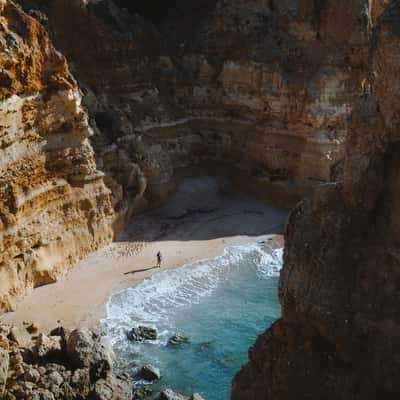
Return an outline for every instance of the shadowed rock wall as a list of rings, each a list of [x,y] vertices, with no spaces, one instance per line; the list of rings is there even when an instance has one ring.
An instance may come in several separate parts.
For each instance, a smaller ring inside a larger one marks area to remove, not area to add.
[[[250,351],[250,363],[235,377],[232,399],[359,399],[398,398],[400,391],[399,371],[400,325],[399,301],[400,285],[400,273],[398,232],[400,224],[398,211],[400,196],[398,186],[399,172],[399,113],[400,5],[399,1],[379,2],[380,10],[370,34],[370,53],[365,74],[371,89],[355,102],[350,119],[343,178],[338,184],[326,184],[312,197],[299,204],[292,213],[287,227],[284,269],[280,281],[280,299],[282,306],[282,319],[260,337]]]
[[[162,13],[155,2],[50,0],[41,8],[43,20],[57,44],[70,61],[73,71],[85,93],[85,102],[96,134],[94,139],[98,165],[107,175],[106,182],[114,193],[114,206],[124,215],[165,198],[174,188],[176,170],[196,166],[223,165],[238,187],[282,205],[293,205],[319,183],[335,180],[341,174],[348,120],[355,100],[363,89],[364,67],[368,50],[367,42],[368,8],[363,1],[355,1],[349,11],[343,12],[348,4],[311,1],[200,1],[195,4],[176,1],[163,6]],[[32,2],[23,2],[28,10],[33,8]]]

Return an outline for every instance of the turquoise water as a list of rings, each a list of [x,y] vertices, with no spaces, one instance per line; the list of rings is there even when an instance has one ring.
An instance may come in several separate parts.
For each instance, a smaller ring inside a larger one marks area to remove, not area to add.
[[[198,391],[206,400],[228,400],[230,396],[230,387],[232,378],[247,360],[247,351],[258,335],[280,316],[280,307],[277,300],[278,275],[281,266],[282,250],[275,250],[271,255],[259,245],[247,245],[227,248],[224,255],[213,260],[200,262],[174,270],[162,272],[145,281],[137,287],[128,289],[116,294],[110,299],[107,309],[107,317],[103,322],[116,355],[125,361],[128,368],[133,374],[141,366],[148,363],[158,367],[162,374],[162,380],[155,385],[156,389],[169,388],[188,395]],[[139,325],[151,326],[157,328],[160,340],[140,344],[128,342],[126,332],[131,328]],[[181,334],[189,337],[189,343],[177,347],[168,345],[168,339],[175,334]]]

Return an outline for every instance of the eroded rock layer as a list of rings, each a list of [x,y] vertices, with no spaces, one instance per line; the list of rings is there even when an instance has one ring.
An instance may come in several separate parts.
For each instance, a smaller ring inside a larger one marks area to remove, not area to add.
[[[399,319],[398,190],[399,116],[400,4],[398,0],[211,0],[162,2],[158,0],[19,0],[32,19],[10,1],[0,0],[0,310],[11,310],[14,299],[28,288],[52,282],[78,258],[111,239],[113,212],[118,216],[113,227],[117,233],[131,212],[153,205],[170,193],[181,170],[190,175],[196,169],[229,175],[237,186],[283,205],[296,202],[318,183],[326,183],[294,210],[288,224],[284,267],[280,287],[283,318],[257,340],[250,352],[251,361],[234,380],[233,399],[396,399],[399,393]],[[53,49],[42,23],[69,61],[83,91],[90,122],[82,108],[80,92],[62,56]],[[94,153],[88,139],[91,133],[93,127]]]
[[[16,298],[24,294],[27,289],[52,282],[81,257],[112,239],[111,220],[113,212],[110,199],[110,192],[103,183],[103,175],[96,167],[93,150],[88,139],[91,133],[87,117],[81,106],[81,95],[76,83],[70,74],[64,57],[54,49],[44,28],[34,19],[24,13],[10,1],[0,1],[0,215],[0,311],[8,311],[12,309]]]
[[[363,69],[368,50],[366,26],[370,18],[364,1],[354,1],[348,12],[342,12],[348,5],[343,2],[289,1],[202,0],[195,3],[180,1],[173,2],[112,0],[90,1],[49,0],[44,2],[21,1],[30,12],[45,23],[57,44],[70,61],[74,72],[86,94],[85,100],[95,132],[95,147],[99,165],[107,176],[107,182],[114,194],[114,205],[125,213],[129,207],[141,207],[165,197],[173,187],[178,170],[210,166],[229,175],[237,186],[283,205],[292,205],[318,183],[335,180],[341,172],[347,129],[347,119],[353,108],[354,99],[365,89]]]
[[[285,262],[280,284],[280,298],[283,314],[281,320],[259,338],[250,351],[250,362],[236,377],[233,384],[233,399],[359,399],[394,399],[400,396],[399,370],[400,328],[399,297],[400,287],[399,232],[399,134],[400,12],[400,1],[370,3],[370,10],[374,10],[370,35],[370,53],[365,74],[371,89],[357,100],[354,106],[350,121],[343,180],[336,184],[328,184],[296,208],[291,215],[286,234]]]

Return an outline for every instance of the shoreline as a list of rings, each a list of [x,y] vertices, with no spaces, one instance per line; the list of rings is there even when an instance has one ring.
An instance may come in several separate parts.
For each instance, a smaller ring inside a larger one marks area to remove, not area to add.
[[[249,198],[239,195],[224,197],[207,181],[202,189],[207,202],[192,197],[193,182],[188,190],[182,189],[163,207],[134,218],[128,225],[120,241],[114,243],[90,255],[53,284],[36,288],[18,303],[16,311],[0,316],[0,323],[23,327],[24,323],[35,322],[42,331],[48,331],[60,325],[68,329],[83,328],[97,328],[106,314],[106,305],[110,297],[116,292],[136,285],[158,272],[183,266],[197,261],[215,258],[223,254],[225,248],[232,246],[260,242],[282,232],[287,212]],[[162,269],[154,268],[158,250],[163,254]],[[278,236],[277,240],[283,244],[283,238]]]

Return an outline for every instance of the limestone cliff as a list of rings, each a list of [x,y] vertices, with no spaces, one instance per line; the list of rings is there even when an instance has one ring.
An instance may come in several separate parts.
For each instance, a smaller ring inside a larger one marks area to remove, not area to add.
[[[1,241],[0,276],[1,310],[11,309],[13,299],[29,287],[51,282],[77,258],[111,238],[110,224],[114,210],[119,218],[113,225],[117,232],[131,212],[148,207],[168,195],[180,173],[194,173],[195,168],[229,175],[239,187],[281,204],[292,204],[318,185],[316,193],[295,208],[288,223],[284,268],[279,289],[283,318],[257,340],[250,352],[250,362],[234,380],[233,399],[358,399],[395,398],[399,393],[398,358],[400,322],[397,308],[399,288],[398,221],[398,172],[400,8],[399,0],[200,0],[196,2],[145,0],[19,0],[29,17],[8,1],[1,0],[0,141],[0,227]],[[91,132],[77,85],[69,73],[64,58],[55,51],[39,21],[44,25],[58,47],[66,56],[83,92],[93,131],[94,154],[88,140]]]
[[[399,136],[400,1],[371,2],[370,39],[368,65],[365,74],[370,89],[355,103],[350,120],[343,178],[338,184],[328,184],[298,206],[292,213],[287,227],[284,269],[280,280],[280,299],[282,306],[282,319],[260,337],[250,351],[250,362],[236,377],[233,384],[233,399],[363,399],[396,399],[400,393],[399,369],[400,329],[399,297],[400,289],[399,228]]]
[[[91,134],[87,116],[81,107],[81,95],[76,83],[70,74],[64,57],[54,49],[45,30],[36,20],[22,12],[13,2],[1,0],[0,8],[0,311],[8,311],[12,309],[16,298],[24,294],[27,289],[52,282],[81,257],[112,239],[111,220],[113,212],[110,200],[110,192],[104,185],[101,172],[97,171],[92,148],[88,139]]]
[[[354,2],[354,11],[342,16],[344,4],[322,6],[318,1],[231,1],[201,0],[194,3],[177,0],[172,2],[112,0],[90,1],[48,0],[44,2],[21,0],[27,10],[42,20],[51,32],[58,47],[67,57],[86,95],[85,100],[96,134],[94,140],[99,167],[107,174],[107,183],[114,193],[114,206],[123,213],[135,207],[143,207],[167,195],[173,187],[180,170],[196,167],[230,175],[237,186],[283,205],[292,205],[319,183],[335,180],[341,170],[347,129],[347,119],[352,110],[354,101],[362,89],[363,69],[366,53],[368,12],[363,1]],[[347,28],[350,24],[352,29],[349,35]]]

